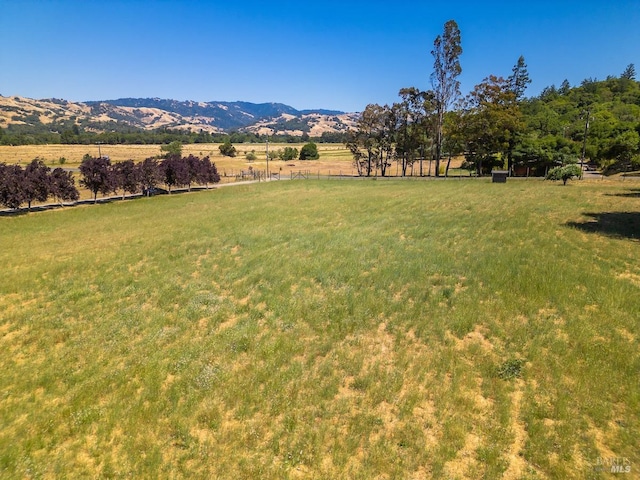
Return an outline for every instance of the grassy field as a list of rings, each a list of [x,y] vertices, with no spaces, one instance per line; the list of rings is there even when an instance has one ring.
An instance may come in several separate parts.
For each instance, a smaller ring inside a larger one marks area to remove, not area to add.
[[[357,175],[350,151],[342,144],[321,144],[317,144],[321,159],[310,161],[288,161],[274,160],[269,162],[269,172],[279,172],[284,176],[290,177],[292,173],[307,172],[313,175]],[[58,145],[0,146],[0,162],[25,165],[38,156],[51,168],[61,166],[59,159],[62,157],[66,160],[62,166],[70,168],[78,167],[84,155],[88,154],[98,157],[98,145]],[[231,181],[234,175],[251,168],[262,171],[266,171],[266,144],[235,144],[237,156],[233,158],[221,156],[219,149],[220,144],[189,144],[183,146],[183,155],[209,156],[216,164],[220,173],[223,177],[222,182]],[[159,145],[101,145],[100,154],[109,156],[113,163],[130,159],[137,162],[162,153]],[[286,147],[293,147],[300,150],[303,144],[269,143],[269,152],[282,150]],[[468,176],[470,172],[456,170],[462,164],[462,156],[453,160],[451,174]],[[249,162],[246,158],[246,154],[253,151],[259,159]],[[396,163],[389,170],[388,175],[397,175]],[[419,167],[417,162],[412,175],[419,176]],[[425,176],[428,171],[428,161],[423,164]]]
[[[100,154],[109,156],[113,163],[130,159],[137,162],[162,153],[159,145],[100,145],[100,152],[97,145],[53,145],[0,146],[0,161],[9,164],[17,163],[25,165],[38,156],[51,168],[61,166],[59,158],[64,157],[64,167],[78,167],[84,155],[89,154],[96,157]],[[208,156],[215,162],[221,174],[226,173],[230,176],[250,167],[261,170],[266,170],[266,144],[235,144],[237,156],[233,158],[221,156],[219,149],[220,144],[189,144],[183,146],[183,155],[193,154],[201,157]],[[317,144],[321,158],[316,161],[301,161],[285,162],[278,160],[270,161],[270,171],[275,172],[282,170],[284,175],[303,170],[309,170],[323,174],[333,170],[336,175],[340,171],[346,174],[351,174],[353,169],[351,153],[341,144]],[[269,143],[269,151],[275,151],[290,146],[300,150],[303,144],[285,144]],[[246,160],[246,154],[253,151],[259,156],[257,160],[250,162]]]
[[[417,181],[320,181],[260,184],[0,218],[0,369],[0,478],[401,478],[414,479],[467,478],[608,478],[611,462],[630,467],[633,478],[639,470],[640,372],[640,190],[629,185],[579,182],[566,186],[529,180],[492,184],[485,180]]]

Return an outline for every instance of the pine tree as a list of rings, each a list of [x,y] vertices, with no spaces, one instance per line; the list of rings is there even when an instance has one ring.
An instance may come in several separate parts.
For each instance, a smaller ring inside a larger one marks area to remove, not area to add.
[[[515,95],[516,100],[522,99],[527,86],[532,82],[528,74],[527,67],[524,57],[521,55],[512,70],[512,75],[508,79],[511,89]]]
[[[630,80],[635,80],[636,73],[635,71],[635,67],[633,63],[630,63],[626,68],[624,72],[622,73],[621,78],[622,78]]]

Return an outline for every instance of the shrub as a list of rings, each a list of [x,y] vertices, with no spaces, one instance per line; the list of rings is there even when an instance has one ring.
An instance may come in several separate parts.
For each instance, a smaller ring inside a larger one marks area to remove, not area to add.
[[[165,153],[162,157],[167,158],[172,155],[178,155],[178,156],[182,155],[182,143],[179,141],[173,141],[168,144],[160,146],[160,150]]]
[[[313,160],[318,159],[320,155],[319,155],[316,144],[311,141],[303,146],[300,152],[299,157],[300,160]]]
[[[521,359],[513,358],[506,361],[501,365],[498,368],[497,372],[499,377],[503,379],[510,379],[520,377],[522,369],[525,362]]]
[[[285,147],[284,150],[278,150],[278,155],[281,160],[286,161],[296,160],[298,157],[299,153],[297,149],[293,147]]]
[[[568,180],[574,177],[580,177],[582,173],[580,167],[576,164],[571,164],[563,166],[554,168],[549,171],[545,179],[552,180],[562,180],[565,186]]]
[[[226,141],[226,142],[219,146],[220,153],[224,156],[233,157],[237,156],[236,155],[236,150],[234,146],[232,145],[230,141]]]

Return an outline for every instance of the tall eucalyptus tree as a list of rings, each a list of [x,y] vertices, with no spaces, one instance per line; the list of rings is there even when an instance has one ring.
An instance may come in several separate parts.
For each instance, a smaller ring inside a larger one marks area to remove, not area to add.
[[[440,160],[442,156],[443,136],[443,127],[446,113],[453,103],[460,95],[460,84],[458,77],[462,71],[459,58],[462,53],[460,29],[454,20],[450,20],[445,23],[443,34],[436,37],[433,50],[431,52],[434,58],[434,70],[431,76],[431,84],[433,89],[436,114],[435,119],[435,146],[436,176],[439,175]]]

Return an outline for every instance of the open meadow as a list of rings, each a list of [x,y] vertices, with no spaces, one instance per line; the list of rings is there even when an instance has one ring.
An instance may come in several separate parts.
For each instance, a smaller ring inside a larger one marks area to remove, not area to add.
[[[35,158],[41,158],[48,167],[53,168],[61,166],[65,168],[76,169],[80,164],[84,155],[88,154],[98,158],[99,154],[108,156],[113,163],[131,159],[137,163],[149,157],[161,155],[160,145],[99,145],[73,145],[51,144],[45,145],[0,146],[0,163],[26,165]],[[312,176],[341,175],[352,176],[357,174],[350,151],[343,144],[317,143],[320,159],[303,161],[299,160],[283,161],[278,159],[269,161],[269,173],[279,173],[283,178],[302,173]],[[209,156],[216,165],[221,176],[221,183],[228,183],[236,180],[236,176],[251,169],[258,171],[265,172],[267,168],[265,143],[239,143],[234,145],[237,151],[236,158],[222,156],[219,149],[220,144],[186,144],[182,147],[184,156],[191,154],[201,157]],[[287,147],[297,148],[299,152],[305,143],[269,143],[269,152],[276,152]],[[454,159],[451,164],[451,174],[469,176],[469,171],[459,169],[463,159],[459,157]],[[399,174],[395,161],[387,174],[395,177]],[[419,163],[417,162],[407,175],[419,176]],[[246,160],[246,155],[253,151],[258,158],[252,161]],[[423,174],[428,174],[428,161],[423,163]],[[64,158],[64,163],[60,164],[60,158]]]
[[[575,182],[565,187],[558,183],[518,180],[496,185],[485,179],[428,181],[364,179],[274,182],[0,217],[0,369],[0,478],[305,478],[508,479],[609,478],[613,464],[638,476],[640,425],[640,189],[636,183]]]
[[[37,157],[42,159],[51,169],[60,166],[67,168],[78,168],[85,153],[97,157],[102,154],[108,156],[113,163],[131,159],[137,163],[149,157],[161,155],[160,145],[99,145],[73,145],[51,144],[45,145],[0,146],[0,163],[27,165],[32,160]],[[250,144],[239,143],[234,145],[237,151],[236,157],[226,157],[221,155],[219,148],[220,144],[186,144],[182,146],[184,156],[191,154],[201,157],[208,156],[216,163],[223,182],[230,181],[231,177],[250,168],[262,171],[266,169],[266,143]],[[341,172],[346,175],[355,174],[350,151],[342,144],[317,144],[321,159],[310,161],[289,161],[273,160],[269,162],[269,172],[280,172],[285,176],[290,176],[292,172],[296,173],[308,171],[325,175],[329,173],[337,175]],[[289,147],[300,149],[305,144],[269,143],[269,151],[273,152]],[[258,158],[253,161],[248,161],[245,155],[253,151]],[[64,163],[60,164],[60,158],[64,158]]]

